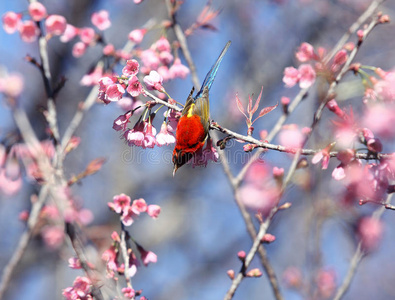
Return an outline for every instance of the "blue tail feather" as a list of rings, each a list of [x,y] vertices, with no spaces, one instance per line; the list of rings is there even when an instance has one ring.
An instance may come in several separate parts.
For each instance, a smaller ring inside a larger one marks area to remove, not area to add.
[[[206,86],[210,89],[212,85],[219,67],[221,62],[229,47],[231,43],[231,41],[228,41],[228,42],[222,51],[215,63],[207,74],[201,87],[201,88],[194,98],[196,99],[200,97],[203,92],[203,91]]]

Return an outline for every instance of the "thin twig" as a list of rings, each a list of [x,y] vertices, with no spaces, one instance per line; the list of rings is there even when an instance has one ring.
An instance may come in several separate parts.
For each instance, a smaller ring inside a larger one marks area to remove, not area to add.
[[[247,270],[258,249],[261,245],[261,241],[266,233],[272,219],[278,208],[273,208],[270,213],[270,214],[266,219],[260,226],[260,229],[253,242],[253,244],[249,252],[246,257],[242,267],[240,271],[236,276],[232,282],[232,284],[225,296],[223,300],[228,300],[232,299],[238,287],[245,276],[245,270]],[[282,299],[281,295],[276,299]]]
[[[173,5],[171,0],[166,0],[166,5],[168,12],[170,20],[171,18],[172,23],[172,27],[176,36],[176,37],[180,44],[181,49],[188,64],[191,74],[192,81],[194,85],[195,89],[199,90],[200,86],[200,82],[196,71],[196,67],[193,60],[188,47],[185,35],[180,25],[177,23],[176,18],[176,14],[175,7],[176,1],[174,1],[174,5]]]
[[[352,258],[350,262],[348,271],[342,283],[339,287],[335,295],[334,300],[340,300],[345,294],[349,288],[354,277],[358,266],[363,258],[366,254],[362,248],[362,244],[363,243],[359,242]],[[378,220],[380,219],[386,208],[383,206],[378,208],[373,212],[372,217],[373,219]],[[386,205],[390,205],[392,196],[394,194],[389,194],[385,202]]]

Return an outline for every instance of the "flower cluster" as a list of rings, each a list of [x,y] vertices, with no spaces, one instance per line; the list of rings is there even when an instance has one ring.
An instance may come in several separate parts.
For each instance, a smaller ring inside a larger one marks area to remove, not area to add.
[[[130,226],[134,221],[135,218],[142,213],[146,213],[155,220],[159,215],[160,211],[160,207],[157,205],[147,205],[143,198],[137,199],[132,202],[130,197],[124,194],[114,196],[113,201],[108,203],[109,208],[120,215],[122,223],[126,226]]]
[[[80,276],[78,276],[73,283],[73,286],[68,288],[64,289],[62,295],[68,300],[73,300],[77,299],[86,300],[92,300],[94,299],[91,293],[92,289],[92,284],[89,278]]]
[[[338,72],[343,64],[348,60],[348,51],[352,49],[353,45],[351,44],[347,44],[344,49],[342,49],[336,53],[330,65],[324,64],[324,57],[326,53],[325,49],[319,47],[317,51],[315,51],[313,46],[305,42],[306,43],[302,43],[295,55],[297,60],[302,63],[297,69],[294,67],[287,67],[284,71],[283,81],[287,87],[292,87],[299,83],[299,88],[308,88],[314,84],[318,72],[328,79],[328,81],[332,81],[336,72]]]
[[[145,250],[144,248],[133,239],[130,238],[129,233],[123,228],[123,236],[125,240],[122,241],[120,236],[117,232],[113,232],[111,236],[113,241],[111,246],[102,254],[102,259],[106,262],[107,270],[107,276],[111,278],[117,279],[117,275],[123,275],[127,278],[133,277],[136,273],[140,263],[130,245],[130,241],[134,243],[140,255],[141,262],[146,266],[150,263],[157,263],[157,256],[154,252]],[[158,218],[160,211],[160,207],[157,205],[147,205],[144,199],[137,199],[132,202],[129,196],[122,194],[114,196],[113,201],[108,203],[110,209],[120,215],[120,219],[124,227],[125,226],[129,226],[133,223],[137,216],[142,213],[146,213],[154,219]],[[129,286],[122,289],[122,292],[126,298],[131,299],[135,296],[140,295],[141,291],[136,291]],[[121,263],[120,259],[126,255],[128,256],[128,265],[125,265],[126,262]],[[121,243],[126,244],[127,249],[127,253],[122,253]]]

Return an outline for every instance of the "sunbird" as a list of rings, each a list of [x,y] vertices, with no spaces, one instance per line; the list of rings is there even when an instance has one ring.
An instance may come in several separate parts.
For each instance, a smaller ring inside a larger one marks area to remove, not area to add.
[[[207,74],[201,87],[198,93],[193,98],[194,88],[193,86],[192,89],[188,97],[177,126],[176,133],[176,143],[173,152],[173,165],[174,163],[173,176],[174,176],[177,170],[191,159],[195,153],[201,149],[204,145],[208,136],[209,130],[209,91],[212,85],[221,62],[232,41],[228,41],[215,63]]]

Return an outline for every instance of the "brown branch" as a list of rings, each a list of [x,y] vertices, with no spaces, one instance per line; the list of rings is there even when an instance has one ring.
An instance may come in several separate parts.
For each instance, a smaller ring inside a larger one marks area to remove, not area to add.
[[[258,233],[253,240],[253,244],[249,252],[246,257],[242,267],[240,271],[236,276],[232,282],[231,286],[225,296],[223,300],[228,300],[232,299],[238,287],[244,278],[245,276],[245,272],[248,268],[252,261],[256,253],[261,246],[261,241],[266,233],[272,219],[272,218],[277,211],[276,207],[271,210],[269,215],[265,221],[261,225]],[[281,294],[275,294],[277,300],[282,298]]]

